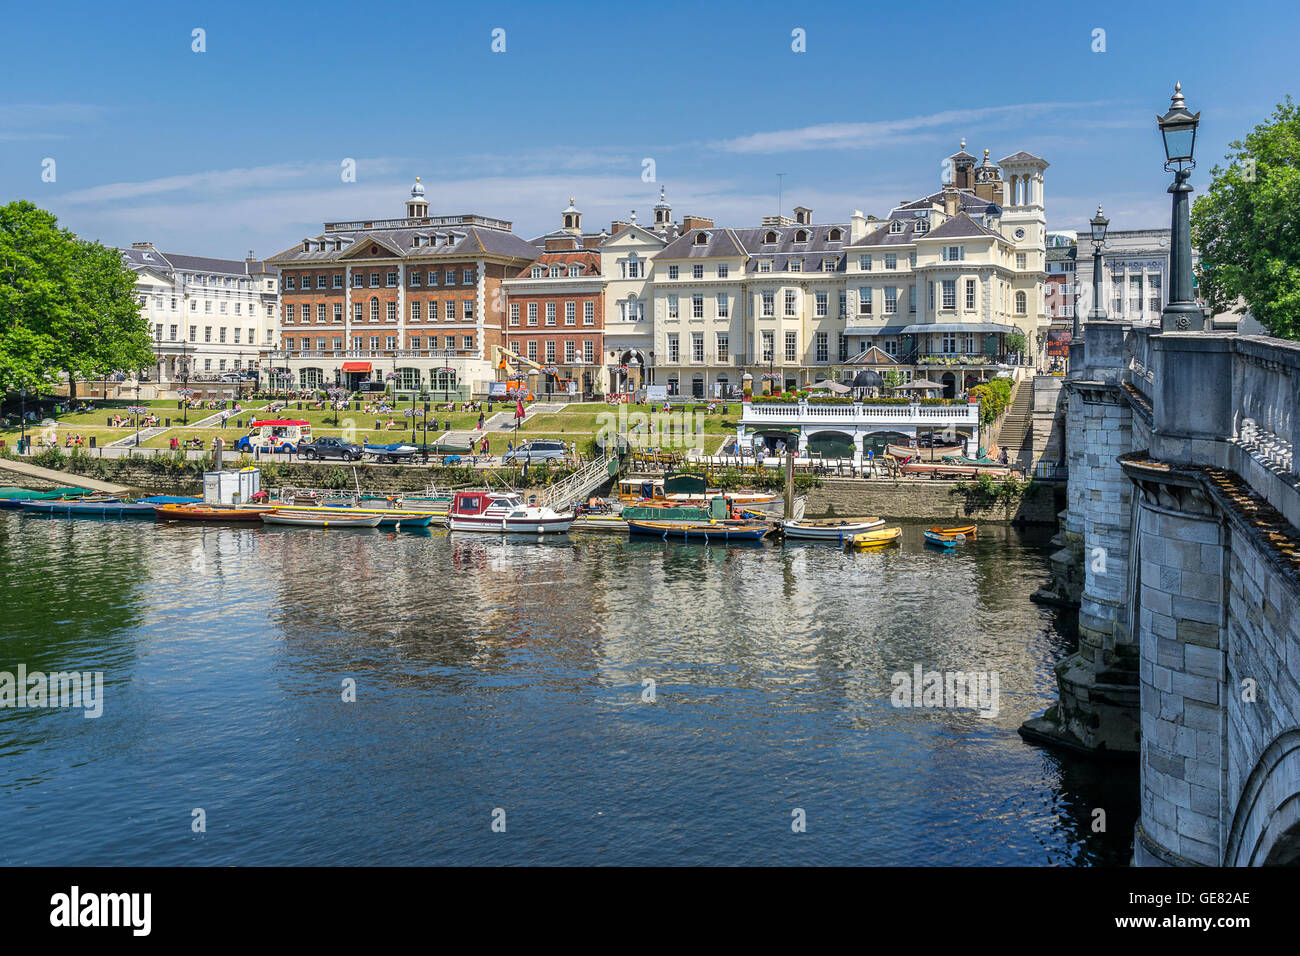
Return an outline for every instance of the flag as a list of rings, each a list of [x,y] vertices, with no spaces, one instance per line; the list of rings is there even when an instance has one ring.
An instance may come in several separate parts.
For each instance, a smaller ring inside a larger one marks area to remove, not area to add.
[[[522,399],[517,399],[517,405],[515,415],[515,419],[523,419],[525,416],[525,412]]]

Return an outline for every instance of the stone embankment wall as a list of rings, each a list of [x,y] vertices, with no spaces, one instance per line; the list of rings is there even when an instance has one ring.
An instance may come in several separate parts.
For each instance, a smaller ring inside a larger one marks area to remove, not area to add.
[[[1054,524],[1061,506],[1058,496],[1065,492],[1051,483],[1031,483],[1021,492],[1004,500],[981,497],[969,481],[965,493],[958,490],[959,482],[936,480],[902,481],[898,482],[856,479],[823,479],[822,486],[808,491],[807,517],[861,516],[874,515],[889,518],[931,520],[949,519]]]

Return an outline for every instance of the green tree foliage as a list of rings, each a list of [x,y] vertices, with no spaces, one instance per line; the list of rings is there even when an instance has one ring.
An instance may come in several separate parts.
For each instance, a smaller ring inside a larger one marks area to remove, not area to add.
[[[1260,124],[1242,141],[1231,142],[1226,167],[1214,166],[1209,192],[1195,201],[1191,216],[1192,238],[1200,253],[1199,291],[1217,312],[1232,309],[1242,297],[1253,316],[1274,335],[1300,340],[1300,111],[1288,96],[1266,123]]]
[[[75,386],[76,377],[100,377],[119,370],[133,370],[153,365],[150,332],[134,298],[135,275],[123,263],[119,252],[59,228],[56,217],[24,200],[0,206],[0,392],[25,387],[35,391],[48,391],[64,372]]]
[[[998,377],[970,389],[969,395],[979,400],[982,425],[987,425],[997,420],[1012,403],[1012,383],[1010,378]]]

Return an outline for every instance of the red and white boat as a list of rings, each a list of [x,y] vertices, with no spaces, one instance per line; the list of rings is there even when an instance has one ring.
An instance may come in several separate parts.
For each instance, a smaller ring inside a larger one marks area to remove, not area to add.
[[[448,527],[453,531],[468,531],[539,534],[567,532],[575,519],[575,514],[555,512],[552,508],[526,504],[518,494],[506,492],[472,491],[456,493],[448,512]]]

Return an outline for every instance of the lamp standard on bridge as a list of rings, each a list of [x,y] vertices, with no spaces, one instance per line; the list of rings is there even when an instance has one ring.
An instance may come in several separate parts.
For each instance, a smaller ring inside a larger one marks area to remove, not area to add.
[[[1186,107],[1179,82],[1175,88],[1169,111],[1157,119],[1166,154],[1165,170],[1175,172],[1174,182],[1167,190],[1172,196],[1170,271],[1170,298],[1162,313],[1162,330],[1186,331],[1204,329],[1205,315],[1194,299],[1189,213],[1191,187],[1188,183],[1194,163],[1194,145],[1200,112],[1191,113]]]
[[[1107,320],[1107,314],[1103,304],[1102,277],[1102,252],[1105,242],[1109,219],[1103,215],[1102,206],[1099,204],[1096,216],[1090,220],[1091,238],[1094,247],[1093,262],[1093,281],[1092,286],[1093,304],[1087,316],[1090,321]],[[1075,308],[1071,341],[1079,341],[1079,325],[1078,310]]]

